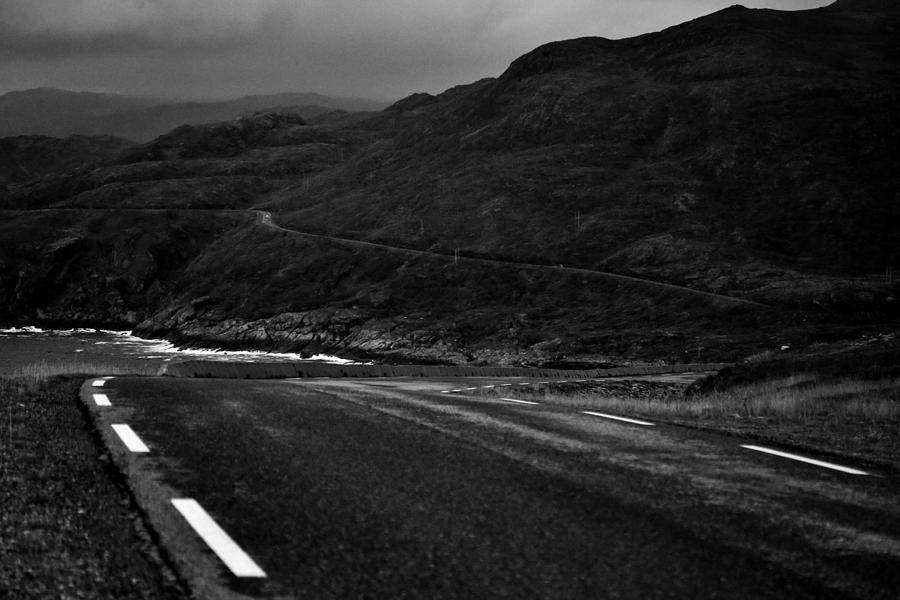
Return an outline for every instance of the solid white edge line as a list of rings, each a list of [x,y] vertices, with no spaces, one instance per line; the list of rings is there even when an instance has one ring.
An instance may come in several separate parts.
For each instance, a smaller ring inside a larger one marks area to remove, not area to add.
[[[741,445],[741,447],[752,450],[802,462],[850,474],[859,475],[868,475],[867,472],[835,464],[817,460],[764,447],[752,445]]]
[[[652,423],[608,414],[589,411],[581,411],[585,414],[598,417],[616,420],[639,425],[646,426],[654,426],[654,424]]]
[[[500,400],[508,402],[523,404],[533,405],[537,405],[540,403],[529,401],[527,401],[509,398],[500,398]]]
[[[236,577],[248,577],[265,578],[266,574],[215,521],[202,507],[196,500],[189,498],[171,499],[172,504],[194,530],[232,572]]]
[[[107,395],[103,394],[92,394],[93,399],[97,407],[101,407],[99,406],[106,407],[111,406],[111,403]]]
[[[144,453],[149,452],[149,449],[128,424],[112,424],[111,427],[125,445],[131,452],[138,453]]]

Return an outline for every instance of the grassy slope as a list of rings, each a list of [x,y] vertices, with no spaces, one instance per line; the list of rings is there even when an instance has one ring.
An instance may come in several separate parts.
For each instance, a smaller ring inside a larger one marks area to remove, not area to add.
[[[590,354],[601,346],[608,354],[635,357],[660,357],[680,361],[697,359],[698,345],[701,359],[737,358],[758,342],[760,328],[778,322],[777,316],[765,308],[741,306],[633,283],[547,269],[541,270],[461,261],[458,265],[450,258],[412,257],[402,252],[359,250],[336,243],[324,243],[248,225],[222,238],[188,267],[171,310],[155,320],[145,333],[164,333],[180,325],[185,338],[207,336],[222,344],[235,341],[285,349],[376,351],[386,353],[404,346],[420,350],[443,343],[446,351],[466,351],[490,363],[491,351],[511,347],[523,351],[542,343],[556,344],[551,353]],[[312,311],[303,324],[300,317],[249,328],[243,322]],[[319,331],[303,331],[319,320]],[[229,321],[236,314],[244,318]]]
[[[77,394],[83,378],[65,377],[30,383],[11,379],[0,379],[0,412],[3,424],[0,440],[0,572],[0,595],[24,599],[89,597],[100,599],[171,599],[187,597],[178,583],[165,571],[136,513],[128,492],[103,455],[98,456],[99,449],[83,416]]]

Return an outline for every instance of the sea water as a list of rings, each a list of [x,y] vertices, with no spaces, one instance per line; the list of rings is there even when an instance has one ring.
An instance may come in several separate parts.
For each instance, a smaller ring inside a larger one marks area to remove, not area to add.
[[[0,375],[12,374],[30,365],[48,364],[90,365],[95,364],[114,365],[126,368],[131,365],[140,364],[144,372],[154,371],[168,362],[183,360],[206,360],[252,362],[282,362],[309,361],[347,364],[353,362],[336,356],[320,355],[305,358],[298,354],[255,351],[226,351],[214,349],[180,349],[168,341],[145,339],[132,335],[130,331],[117,331],[89,329],[54,330],[34,327],[0,329]]]

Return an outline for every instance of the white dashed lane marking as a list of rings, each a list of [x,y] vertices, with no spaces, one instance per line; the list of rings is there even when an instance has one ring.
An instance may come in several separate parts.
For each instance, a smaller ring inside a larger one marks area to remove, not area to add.
[[[530,405],[537,405],[540,403],[535,402],[516,399],[508,398],[500,398],[500,400],[507,402],[523,404]]]
[[[131,428],[128,424],[112,424],[111,427],[130,451],[136,453],[144,453],[149,452],[149,448],[144,443]]]
[[[466,390],[464,391],[471,391],[479,389],[476,387],[469,387],[464,389]]]
[[[236,577],[249,577],[260,578],[267,577],[265,573],[215,521],[202,507],[196,500],[189,498],[171,499],[173,505],[195,531],[231,571]]]
[[[95,402],[96,406],[101,407],[106,407],[111,406],[108,396],[104,394],[92,394],[94,402]]]
[[[625,422],[638,425],[647,426],[654,426],[654,424],[649,422],[626,418],[608,414],[589,411],[581,411],[585,414],[593,416]]]
[[[509,383],[505,383],[500,385],[503,387],[506,387],[514,385],[510,383]]]
[[[859,475],[868,475],[867,472],[835,464],[808,458],[801,456],[780,451],[764,447],[752,445],[741,445],[741,447],[748,449],[798,461],[850,474]]]
[[[103,387],[107,381],[103,379],[97,379],[93,381],[91,385],[94,387]]]

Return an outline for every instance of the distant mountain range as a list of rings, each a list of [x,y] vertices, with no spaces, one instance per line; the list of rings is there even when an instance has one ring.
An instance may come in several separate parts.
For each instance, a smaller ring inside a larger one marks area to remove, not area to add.
[[[78,92],[49,88],[37,88],[29,90],[12,92],[0,95],[0,137],[23,135],[40,135],[63,137],[75,134],[86,135],[109,135],[140,142],[147,141],[184,124],[200,124],[234,119],[246,114],[262,110],[288,110],[309,117],[333,110],[358,111],[370,111],[383,109],[387,103],[364,99],[331,97],[315,93],[288,93],[248,96],[231,100],[203,102],[193,101],[176,101],[157,98],[88,92]]]

